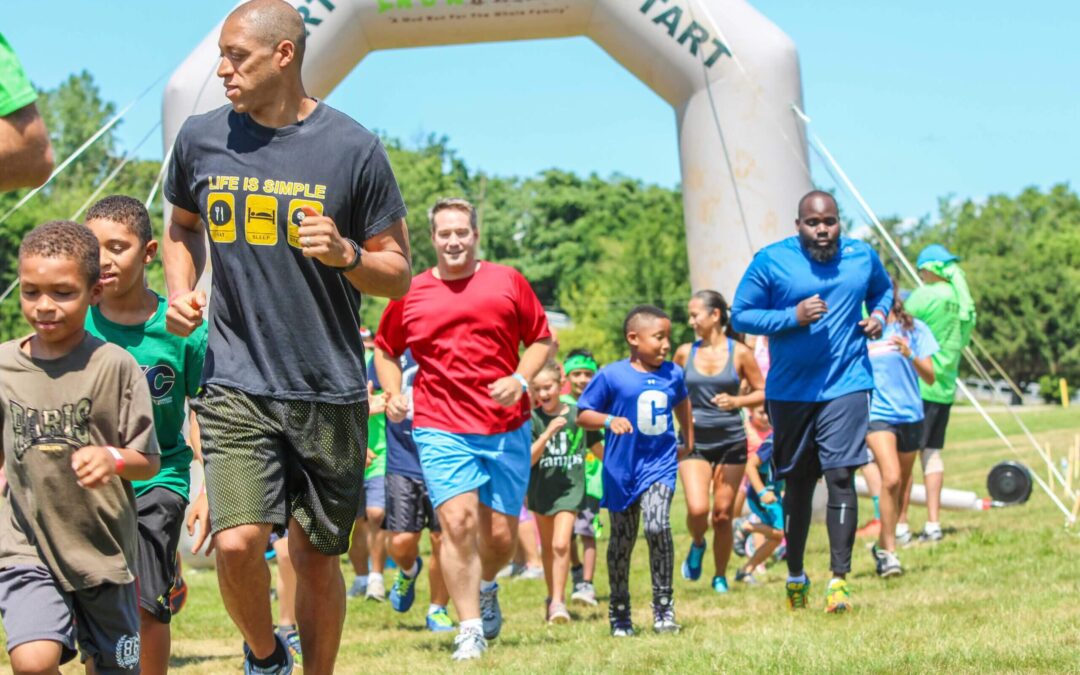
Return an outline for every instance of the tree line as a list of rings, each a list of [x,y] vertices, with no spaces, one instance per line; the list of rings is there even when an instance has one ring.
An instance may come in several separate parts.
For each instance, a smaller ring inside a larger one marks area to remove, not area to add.
[[[530,280],[545,308],[567,314],[574,327],[560,331],[560,348],[590,347],[603,363],[623,357],[621,318],[632,305],[648,302],[663,307],[672,315],[676,343],[693,338],[686,324],[686,303],[690,293],[681,192],[619,175],[583,177],[554,168],[532,177],[495,176],[470,168],[444,137],[431,136],[409,144],[393,138],[383,138],[408,207],[415,270],[424,270],[435,264],[425,209],[442,196],[463,196],[477,205],[483,258],[515,266]],[[940,242],[962,257],[979,313],[977,337],[1020,385],[1063,377],[1080,386],[1080,196],[1066,183],[1045,190],[1029,187],[1015,196],[995,194],[984,200],[941,199],[938,214],[911,224],[892,217],[883,223],[912,261],[926,243]],[[45,189],[0,227],[0,291],[16,278],[17,246],[23,235],[42,221],[73,217],[124,158],[111,130]],[[104,100],[91,75],[85,71],[42,93],[39,105],[49,129],[58,161],[68,156],[115,114],[115,104]],[[146,199],[161,167],[156,160],[130,160],[102,194],[122,193]],[[29,332],[20,315],[17,290],[0,305],[0,340]],[[374,328],[385,302],[365,297],[361,321]],[[163,227],[160,193],[151,206],[151,215],[159,237]],[[911,287],[883,246],[877,248],[903,286]],[[6,213],[23,193],[0,194],[0,214]],[[154,289],[164,293],[159,261],[149,275]]]

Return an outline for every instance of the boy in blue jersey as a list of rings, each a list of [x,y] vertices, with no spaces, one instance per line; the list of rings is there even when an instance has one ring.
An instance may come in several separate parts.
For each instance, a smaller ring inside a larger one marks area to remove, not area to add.
[[[94,336],[124,348],[135,358],[146,377],[152,402],[156,436],[161,452],[161,471],[150,480],[132,482],[136,502],[139,542],[136,566],[139,584],[141,664],[143,674],[167,673],[170,652],[171,592],[176,572],[179,541],[190,490],[190,467],[194,451],[182,434],[188,400],[199,392],[208,332],[203,324],[184,339],[166,331],[167,301],[146,286],[146,269],[157,253],[158,243],[153,237],[149,213],[139,200],[122,194],[103,198],[89,209],[85,222],[100,244],[100,277],[103,288],[101,301],[86,314],[86,330]]]
[[[659,308],[641,304],[630,311],[624,322],[624,335],[630,347],[630,358],[606,366],[591,380],[579,400],[578,425],[585,429],[606,430],[603,457],[603,506],[610,512],[611,536],[607,554],[610,588],[609,618],[613,637],[625,637],[634,635],[630,606],[629,568],[640,520],[644,516],[652,576],[654,632],[677,632],[672,596],[674,553],[670,524],[670,507],[675,488],[678,456],[693,449],[691,411],[682,368],[665,360],[670,350],[671,319]],[[685,437],[684,447],[679,447],[672,419],[674,414]]]
[[[799,200],[796,235],[759,250],[737,288],[732,310],[732,326],[739,332],[768,336],[771,364],[766,390],[768,413],[774,427],[774,452],[772,461],[777,477],[786,481],[784,504],[789,576],[786,588],[790,608],[806,608],[810,584],[802,565],[811,518],[813,493],[819,478],[824,475],[829,492],[827,518],[833,578],[828,586],[826,612],[843,612],[850,608],[850,594],[846,583],[857,524],[857,499],[854,488],[854,470],[870,461],[865,439],[869,420],[869,392],[874,388],[866,340],[880,338],[893,297],[891,281],[877,254],[864,242],[841,237],[837,203],[830,194],[814,190]],[[864,306],[870,315],[863,319]]]

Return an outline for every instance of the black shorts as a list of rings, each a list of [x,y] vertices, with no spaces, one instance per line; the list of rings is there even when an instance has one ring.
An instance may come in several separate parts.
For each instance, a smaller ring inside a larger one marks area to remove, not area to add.
[[[426,528],[433,532],[441,532],[436,512],[432,505],[424,480],[398,474],[388,473],[384,476],[385,482],[385,515],[382,528],[391,532],[418,533]]]
[[[719,465],[743,465],[747,464],[748,450],[747,438],[743,437],[724,442],[712,447],[702,448],[696,445],[691,453],[683,457],[683,461],[693,459],[708,461],[713,468]]]
[[[915,452],[921,449],[924,425],[922,421],[907,423],[892,423],[880,420],[872,420],[869,424],[868,433],[883,432],[891,432],[896,438],[898,452],[905,453]]]
[[[192,404],[199,422],[205,467],[206,485],[214,533],[244,524],[269,523],[282,533],[292,517],[298,522],[317,550],[326,555],[340,555],[348,551],[353,523],[362,506],[367,434],[368,402],[341,404],[277,399],[249,394],[236,389],[209,384]]]
[[[870,457],[865,438],[869,423],[870,392],[859,391],[827,401],[815,402],[767,401],[768,414],[774,430],[773,436],[774,450],[771,463],[779,479],[791,475],[820,475],[823,471],[838,468],[854,468],[868,464]]]
[[[943,449],[945,444],[945,436],[952,405],[923,400],[924,410],[924,426],[921,440],[920,449]]]
[[[160,622],[168,624],[171,620],[170,595],[176,571],[176,558],[187,501],[177,493],[164,487],[157,487],[136,498],[138,521],[138,553],[135,564],[139,593],[139,606]]]

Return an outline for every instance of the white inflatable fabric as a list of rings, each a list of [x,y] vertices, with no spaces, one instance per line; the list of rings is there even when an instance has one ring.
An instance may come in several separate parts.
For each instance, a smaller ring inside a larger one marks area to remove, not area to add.
[[[692,288],[718,289],[730,298],[754,251],[793,232],[797,199],[811,189],[804,130],[791,111],[791,104],[802,105],[798,59],[793,41],[743,0],[291,0],[307,23],[309,33],[303,79],[310,95],[323,98],[370,52],[382,49],[587,35],[673,107],[678,123],[683,197]],[[171,77],[163,101],[164,146],[167,151],[186,117],[228,103],[216,74],[220,24],[216,25]],[[429,205],[410,205],[417,214]]]

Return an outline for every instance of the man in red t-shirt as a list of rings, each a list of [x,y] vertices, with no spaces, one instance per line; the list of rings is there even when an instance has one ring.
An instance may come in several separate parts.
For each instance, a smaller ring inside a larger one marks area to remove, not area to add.
[[[542,306],[525,278],[513,268],[476,259],[478,234],[475,208],[463,199],[443,199],[430,210],[431,234],[438,266],[415,277],[406,297],[391,302],[382,316],[376,338],[375,366],[387,396],[387,417],[395,422],[406,418],[409,400],[401,394],[400,356],[409,348],[419,367],[413,388],[414,408],[413,433],[428,490],[444,534],[440,562],[461,622],[454,660],[478,658],[486,648],[486,640],[497,638],[502,621],[494,578],[512,555],[518,520],[529,477],[531,434],[528,383],[552,352],[553,341]],[[518,358],[521,344],[527,348]]]

